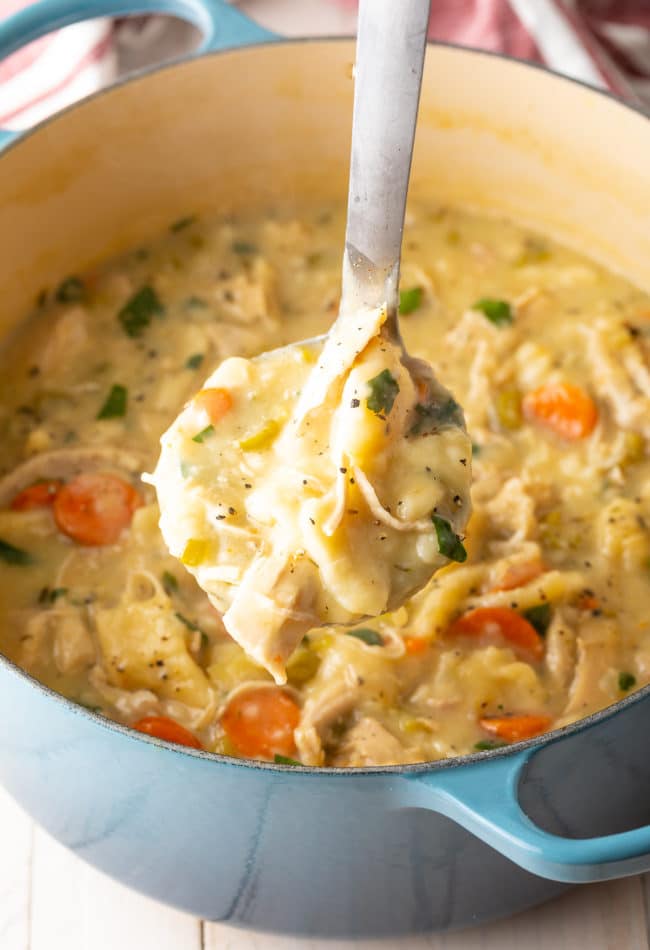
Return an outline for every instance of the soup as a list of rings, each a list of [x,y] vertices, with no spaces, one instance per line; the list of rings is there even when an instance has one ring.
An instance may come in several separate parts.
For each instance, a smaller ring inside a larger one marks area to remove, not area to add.
[[[508,222],[414,201],[407,217],[402,275],[402,329],[409,351],[427,360],[464,410],[473,445],[473,512],[464,542],[468,560],[445,567],[406,606],[349,630],[332,625],[311,629],[287,662],[287,686],[280,686],[225,633],[219,614],[162,542],[154,493],[139,477],[155,466],[160,436],[221,359],[257,353],[326,330],[338,308],[344,208],[309,209],[299,218],[271,212],[255,218],[176,221],[158,242],[40,294],[36,312],[3,351],[0,375],[0,435],[4,447],[0,488],[0,645],[7,656],[53,689],[111,718],[157,736],[226,754],[316,765],[366,766],[445,758],[527,738],[585,716],[650,681],[650,633],[644,610],[650,596],[650,552],[647,438],[650,433],[650,297],[577,253]]]

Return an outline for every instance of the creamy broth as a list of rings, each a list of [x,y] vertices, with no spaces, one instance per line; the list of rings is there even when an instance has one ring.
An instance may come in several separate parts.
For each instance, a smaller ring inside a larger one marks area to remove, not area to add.
[[[377,765],[448,757],[537,734],[600,709],[650,681],[650,633],[644,611],[650,595],[650,550],[647,439],[650,434],[650,297],[572,251],[508,222],[414,202],[408,215],[404,242],[402,330],[408,350],[432,363],[437,376],[463,407],[473,445],[473,509],[465,543],[468,560],[445,568],[405,606],[348,632],[333,625],[312,629],[287,663],[288,686],[282,689],[228,637],[217,612],[191,576],[167,551],[160,534],[155,496],[139,477],[155,465],[160,436],[221,359],[246,356],[326,330],[338,308],[343,209],[319,208],[296,218],[271,213],[251,219],[177,221],[160,241],[42,294],[36,312],[3,352],[0,379],[0,607],[0,641],[5,654],[51,688],[130,726],[148,717],[166,717],[188,730],[204,748],[233,755],[288,758],[315,765]],[[96,537],[94,521],[74,541],[80,484],[118,512],[118,537]]]

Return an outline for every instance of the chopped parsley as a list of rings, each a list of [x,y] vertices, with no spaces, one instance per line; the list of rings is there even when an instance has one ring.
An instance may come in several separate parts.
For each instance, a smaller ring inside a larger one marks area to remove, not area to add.
[[[467,559],[467,552],[459,536],[453,530],[448,521],[433,513],[431,519],[434,525],[437,537],[439,552],[451,560],[462,563]]]
[[[250,255],[258,253],[258,247],[253,243],[243,240],[233,241],[231,247],[233,252],[242,255]]]
[[[83,299],[85,294],[85,290],[84,285],[80,278],[76,276],[69,276],[59,285],[55,293],[55,298],[57,302],[64,303],[77,302]]]
[[[368,645],[375,646],[384,646],[384,641],[381,635],[376,631],[370,628],[358,628],[347,631],[347,635],[354,637],[362,641]]]
[[[119,384],[112,385],[112,387],[96,418],[101,420],[124,417],[127,410],[128,392],[127,388]]]
[[[292,766],[301,766],[304,764],[294,759],[277,753],[274,756],[274,763]]]
[[[199,632],[203,638],[205,636],[207,640],[207,636],[201,628],[196,622],[190,620],[183,615],[179,612],[175,612],[175,617],[188,629],[193,632]]]
[[[168,596],[170,596],[178,591],[178,581],[174,574],[166,570],[162,574],[162,581],[163,587]]]
[[[186,360],[185,365],[186,369],[194,370],[199,368],[203,362],[204,358],[204,354],[200,353],[197,353],[192,355]]]
[[[421,305],[423,293],[422,287],[416,286],[414,287],[405,289],[400,291],[399,300],[399,313],[402,315],[407,315],[415,311]]]
[[[0,559],[6,563],[12,565],[26,566],[34,563],[34,558],[30,553],[22,549],[16,547],[0,538]]]
[[[618,676],[618,685],[620,690],[624,692],[627,691],[636,685],[636,677],[629,672],[621,671]]]
[[[532,607],[523,611],[523,616],[535,629],[541,636],[545,635],[548,629],[551,619],[551,605],[548,603],[544,603]]]
[[[202,430],[192,437],[192,441],[198,443],[203,443],[206,439],[210,437],[214,434],[215,430],[214,426],[210,424]]]
[[[209,306],[208,301],[196,295],[191,295],[183,301],[183,307],[186,309],[204,309]]]
[[[542,241],[535,237],[531,236],[525,240],[523,249],[520,255],[514,262],[515,267],[523,267],[540,263],[549,259],[551,255],[548,246]]]
[[[452,397],[444,402],[427,405],[418,403],[415,407],[417,418],[410,430],[408,435],[422,435],[429,434],[446,425],[462,425],[462,411],[459,405]]]
[[[58,598],[67,594],[69,588],[62,587],[50,589],[48,586],[41,589],[38,598],[38,603],[43,605],[46,604],[53,604]]]
[[[193,224],[196,220],[196,216],[186,216],[180,218],[173,222],[170,226],[170,231],[174,233],[180,231]]]
[[[149,325],[153,316],[162,316],[165,310],[155,290],[149,285],[144,285],[129,299],[119,312],[118,318],[126,334],[133,338],[139,337]]]
[[[478,300],[472,305],[472,309],[479,311],[492,323],[497,326],[504,326],[511,325],[514,319],[510,303],[504,300],[497,299],[486,297]]]
[[[387,368],[375,377],[367,382],[370,390],[370,395],[367,399],[367,406],[373,412],[379,415],[388,415],[392,408],[395,400],[399,392],[399,385]]]
[[[478,751],[486,751],[501,748],[507,745],[505,742],[496,740],[482,740],[474,744],[474,749]]]

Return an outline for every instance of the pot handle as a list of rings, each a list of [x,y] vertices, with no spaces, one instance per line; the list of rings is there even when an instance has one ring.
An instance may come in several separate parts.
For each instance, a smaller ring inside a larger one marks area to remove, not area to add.
[[[224,0],[91,0],[41,0],[25,7],[0,22],[0,61],[24,46],[44,35],[81,21],[103,17],[114,17],[154,13],[171,15],[191,22],[202,32],[203,38],[194,55],[242,46],[269,42],[277,39],[276,35],[255,23]],[[0,129],[0,151],[23,132]]]
[[[650,870],[650,825],[612,835],[582,839],[567,838],[544,831],[527,816],[519,804],[518,791],[522,773],[528,762],[540,748],[536,747],[512,754],[490,755],[488,760],[412,777],[417,785],[428,787],[421,804],[447,816],[521,867],[541,877],[567,883],[584,883],[632,875]]]

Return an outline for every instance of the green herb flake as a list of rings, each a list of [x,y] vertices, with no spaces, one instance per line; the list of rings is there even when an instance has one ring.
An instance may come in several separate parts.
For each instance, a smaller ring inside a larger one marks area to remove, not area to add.
[[[210,437],[214,434],[215,430],[214,426],[210,424],[202,430],[192,437],[192,441],[196,443],[203,443],[206,439]]]
[[[474,749],[478,751],[487,751],[504,747],[508,744],[502,741],[494,740],[482,740],[474,744]]]
[[[193,632],[197,632],[201,633],[202,637],[205,635],[204,632],[196,622],[190,620],[183,615],[179,612],[175,612],[175,617],[188,629]]]
[[[22,549],[16,547],[0,538],[0,559],[6,563],[11,565],[22,566],[27,566],[34,563],[34,558],[30,553]]]
[[[399,300],[399,311],[400,315],[407,315],[413,312],[419,308],[422,302],[423,290],[419,285],[414,287],[405,289],[400,291]]]
[[[79,277],[73,276],[69,276],[59,285],[55,293],[55,298],[57,302],[64,303],[68,303],[81,301],[85,295],[85,288],[83,283]]]
[[[376,631],[370,628],[359,628],[347,631],[347,635],[358,639],[371,646],[383,646],[384,642],[383,637]]]
[[[523,611],[523,616],[534,628],[541,636],[545,636],[551,620],[551,605],[548,603],[543,603],[532,607]]]
[[[119,384],[112,385],[112,387],[96,418],[102,420],[124,417],[126,415],[128,398],[128,392],[127,388]]]
[[[182,217],[173,222],[170,226],[170,231],[174,233],[178,232],[188,227],[196,222],[196,216],[191,215]]]
[[[254,243],[242,240],[237,240],[232,243],[231,248],[234,253],[241,255],[252,255],[258,253],[259,249]]]
[[[184,309],[206,309],[209,305],[207,300],[196,295],[191,295],[183,301],[183,305]]]
[[[523,249],[520,255],[514,262],[516,267],[524,267],[541,263],[548,260],[551,255],[549,248],[544,242],[535,237],[526,238]]]
[[[155,290],[149,285],[144,285],[131,297],[118,313],[118,318],[126,334],[133,338],[138,338],[149,325],[153,316],[162,316],[165,310]]]
[[[51,589],[48,587],[43,587],[39,593],[38,600],[38,604],[52,604],[60,597],[66,595],[68,592],[68,588],[62,587]]]
[[[434,525],[437,537],[439,552],[444,556],[454,561],[461,563],[467,560],[467,552],[459,536],[455,534],[448,521],[433,513],[431,519]]]
[[[367,406],[373,412],[379,415],[388,415],[392,408],[395,400],[399,392],[399,385],[387,368],[375,377],[367,382],[370,390],[370,395],[367,399]]]
[[[462,411],[460,406],[452,397],[444,402],[427,405],[420,403],[416,404],[415,411],[417,417],[415,422],[409,431],[409,435],[424,435],[433,433],[442,427],[453,425],[458,426],[462,424]]]
[[[622,692],[626,692],[636,685],[636,677],[629,672],[621,671],[618,676],[618,684],[619,688]]]
[[[472,443],[471,447],[473,456],[477,457],[481,454],[482,450],[482,446],[476,443]]]
[[[168,596],[170,596],[178,591],[178,581],[174,574],[166,570],[162,574],[161,580],[162,580],[163,587]]]
[[[302,763],[292,758],[276,753],[274,756],[274,763],[279,764],[291,766],[302,766]]]
[[[185,368],[191,370],[195,370],[199,368],[202,364],[204,359],[204,354],[200,353],[197,353],[192,355],[186,360],[185,364]]]
[[[512,325],[514,318],[510,303],[504,300],[485,297],[478,300],[472,305],[472,309],[481,312],[492,323],[497,326],[503,326]]]

